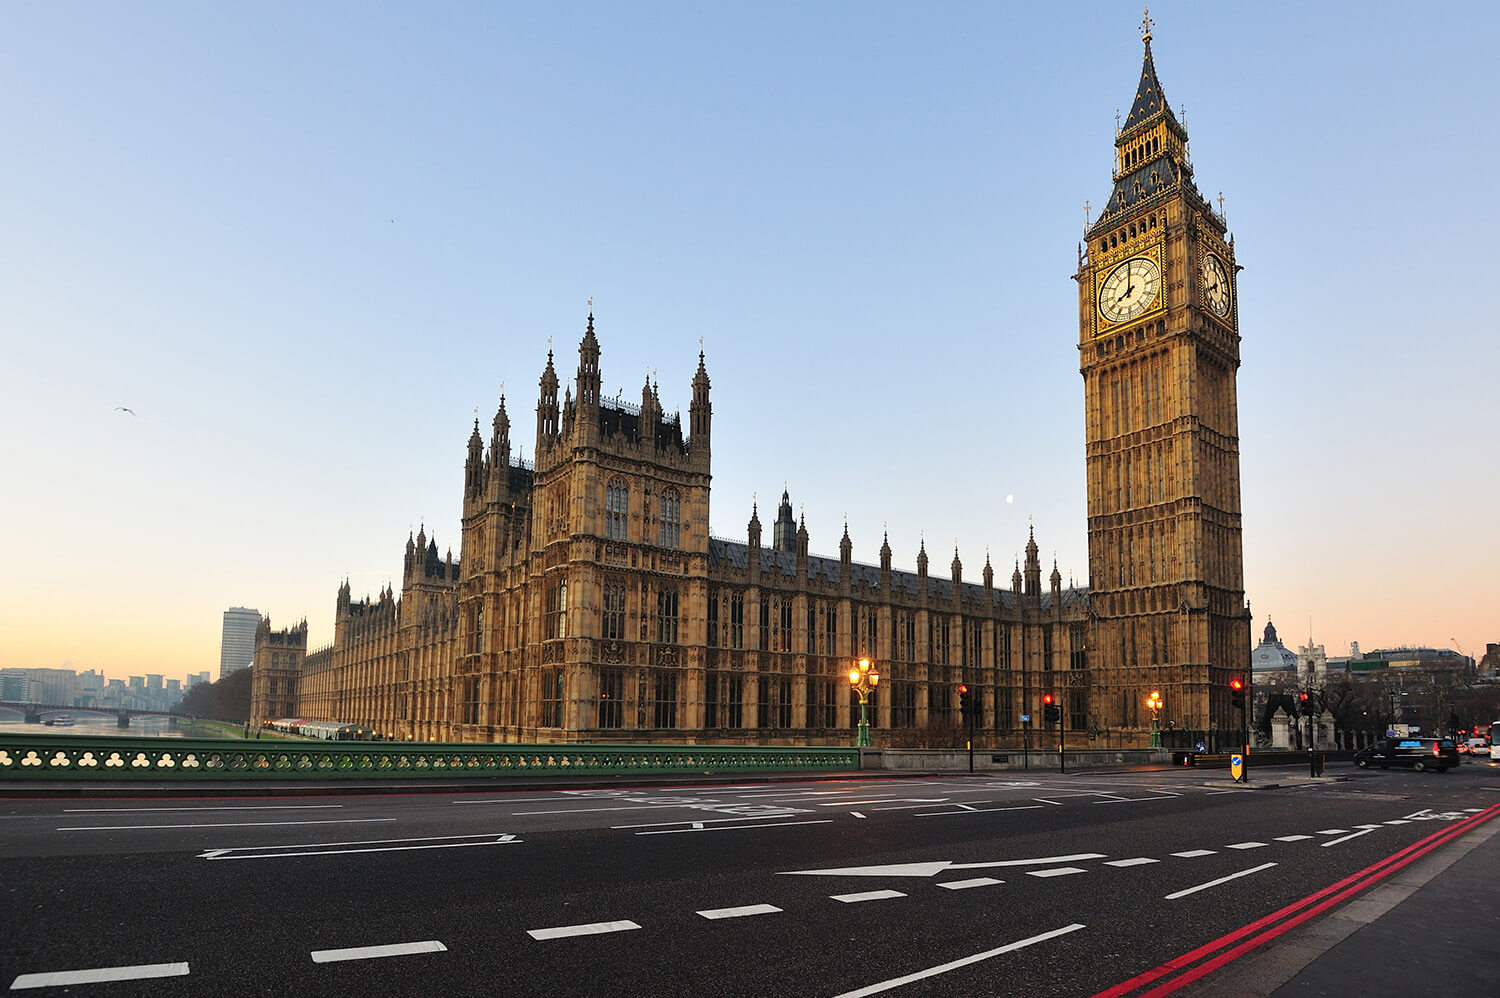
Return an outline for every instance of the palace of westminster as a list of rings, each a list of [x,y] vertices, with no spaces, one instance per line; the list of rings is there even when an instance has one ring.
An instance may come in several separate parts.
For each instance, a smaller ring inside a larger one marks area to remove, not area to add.
[[[860,710],[846,675],[853,659],[870,657],[882,678],[870,701],[876,740],[897,729],[958,726],[958,683],[977,692],[981,744],[1021,747],[1024,714],[1040,729],[1043,693],[1056,695],[1065,728],[1101,747],[1143,747],[1150,736],[1149,693],[1160,690],[1177,728],[1209,740],[1239,729],[1226,680],[1249,672],[1250,618],[1243,591],[1236,383],[1239,342],[1234,243],[1194,184],[1185,129],[1165,101],[1154,66],[1147,21],[1142,75],[1128,116],[1118,130],[1112,194],[1078,254],[1079,360],[1085,400],[1089,585],[1064,588],[1055,562],[1045,579],[1033,536],[1012,576],[998,586],[987,558],[978,584],[964,581],[957,551],[947,573],[932,577],[924,545],[913,572],[894,569],[886,542],[877,565],[855,563],[846,525],[837,557],[816,557],[784,494],[766,546],[756,510],[742,542],[709,535],[712,420],[709,376],[700,352],[686,424],[665,412],[649,381],[638,406],[601,396],[600,346],[590,313],[573,382],[563,394],[551,354],[541,377],[533,463],[512,456],[511,423],[502,397],[486,442],[476,419],[464,467],[461,557],[443,556],[424,530],[407,541],[401,590],[354,602],[347,581],[337,592],[334,643],[308,654],[306,622],[280,632],[261,622],[254,656],[252,724],[288,716],[360,724],[387,738],[425,741],[848,744]]]

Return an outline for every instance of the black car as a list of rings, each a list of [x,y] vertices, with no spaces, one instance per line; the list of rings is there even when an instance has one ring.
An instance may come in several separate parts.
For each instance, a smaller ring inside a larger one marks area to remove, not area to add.
[[[1377,766],[1383,770],[1393,765],[1411,767],[1419,771],[1431,769],[1441,771],[1458,765],[1460,761],[1456,743],[1449,739],[1425,737],[1384,738],[1355,753],[1352,761],[1361,768]]]

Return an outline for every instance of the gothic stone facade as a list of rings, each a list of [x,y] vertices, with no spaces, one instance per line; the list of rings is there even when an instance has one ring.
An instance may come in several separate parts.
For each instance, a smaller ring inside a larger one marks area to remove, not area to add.
[[[347,582],[338,592],[334,644],[303,659],[295,673],[256,668],[255,722],[280,714],[363,724],[391,738],[441,741],[846,744],[859,710],[844,677],[852,660],[868,654],[883,676],[871,703],[875,730],[958,726],[957,683],[977,690],[985,746],[1021,746],[1023,713],[1039,728],[1043,693],[1057,695],[1065,726],[1098,746],[1138,746],[1149,740],[1148,693],[1161,691],[1174,727],[1193,740],[1239,729],[1228,702],[1227,676],[1249,673],[1249,614],[1243,600],[1235,378],[1239,361],[1233,241],[1193,185],[1184,131],[1167,106],[1155,74],[1148,33],[1140,89],[1118,140],[1114,193],[1079,254],[1080,356],[1085,389],[1091,588],[1063,588],[1055,563],[1045,589],[1034,536],[1008,587],[997,588],[987,559],[980,584],[964,582],[957,550],[947,578],[930,578],[924,545],[914,573],[893,570],[888,542],[877,565],[855,563],[846,526],[837,558],[811,556],[806,523],[795,523],[785,493],[768,547],[753,509],[744,542],[709,536],[712,407],[703,355],[692,383],[688,423],[666,414],[649,380],[637,405],[601,397],[600,349],[590,314],[575,378],[562,399],[551,353],[540,381],[533,465],[513,457],[503,396],[486,443],[476,422],[467,446],[460,560],[442,557],[424,530],[407,542],[402,591],[352,603]]]

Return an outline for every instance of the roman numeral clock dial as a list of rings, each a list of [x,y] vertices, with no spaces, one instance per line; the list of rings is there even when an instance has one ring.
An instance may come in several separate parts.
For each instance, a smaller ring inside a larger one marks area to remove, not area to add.
[[[1146,257],[1138,257],[1123,262],[1110,273],[1101,286],[1098,297],[1098,308],[1104,318],[1113,323],[1127,322],[1145,313],[1157,300],[1160,290],[1160,269],[1154,261]]]
[[[1213,313],[1222,318],[1227,317],[1230,310],[1230,300],[1229,281],[1225,266],[1215,254],[1206,254],[1203,258],[1200,271],[1200,277],[1203,301]]]

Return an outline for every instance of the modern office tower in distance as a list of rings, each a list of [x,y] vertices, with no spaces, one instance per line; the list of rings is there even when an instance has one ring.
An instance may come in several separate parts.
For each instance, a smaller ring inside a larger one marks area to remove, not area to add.
[[[257,610],[243,607],[234,607],[224,611],[221,647],[221,660],[218,678],[222,679],[230,673],[249,666],[254,658],[256,631],[262,617]]]

